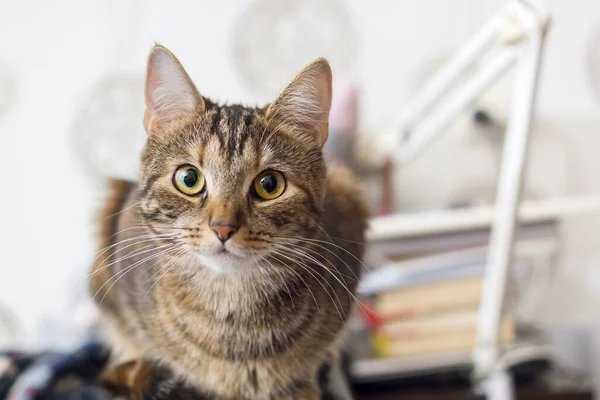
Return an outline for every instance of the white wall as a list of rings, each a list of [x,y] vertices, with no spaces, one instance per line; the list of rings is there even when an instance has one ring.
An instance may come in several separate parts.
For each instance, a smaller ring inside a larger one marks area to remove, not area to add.
[[[221,100],[250,101],[258,98],[241,86],[233,68],[229,52],[230,28],[248,0],[147,1],[142,23],[125,31],[121,22],[128,16],[120,1],[32,0],[18,2],[5,0],[0,2],[0,58],[8,61],[15,71],[19,87],[19,100],[11,113],[0,122],[0,176],[2,180],[0,246],[0,300],[17,310],[28,328],[33,329],[41,312],[57,302],[69,276],[76,274],[83,276],[93,252],[92,211],[102,199],[97,183],[83,173],[71,147],[70,126],[82,93],[109,69],[117,67],[142,73],[146,53],[154,39],[166,45],[179,56],[204,94]],[[504,2],[500,0],[377,0],[367,1],[353,0],[347,2],[360,37],[358,76],[363,90],[361,123],[364,129],[382,124],[409,100],[416,70],[420,69],[424,60],[441,52],[451,51],[465,41]],[[584,60],[592,31],[600,28],[600,2],[593,0],[546,0],[555,16],[547,52],[538,111],[543,120],[562,120],[567,127],[570,121],[593,120],[600,109],[598,99],[594,98],[587,81]],[[584,169],[589,168],[599,171],[595,155],[599,142],[593,131],[598,125],[594,121],[575,132],[564,132],[581,163],[572,174],[587,177],[575,179],[576,185],[567,187],[569,191],[600,190],[594,174]]]

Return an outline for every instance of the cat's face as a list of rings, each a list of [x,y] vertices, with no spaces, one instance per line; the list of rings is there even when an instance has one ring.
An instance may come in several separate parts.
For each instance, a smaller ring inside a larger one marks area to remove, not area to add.
[[[171,132],[151,137],[144,152],[142,182],[143,203],[141,208],[148,223],[161,233],[177,232],[188,250],[196,254],[202,263],[216,270],[233,270],[269,252],[283,251],[279,246],[288,238],[312,237],[317,227],[325,185],[324,166],[319,147],[282,132],[273,135],[266,128],[263,112],[235,107],[214,107],[196,119],[174,126]],[[176,232],[174,227],[187,229]]]
[[[328,66],[321,61],[308,67],[298,75],[308,74],[305,80],[296,78],[271,105],[262,110],[236,106],[218,106],[199,95],[172,54],[160,47],[150,55],[147,88],[147,105],[146,124],[149,136],[142,158],[140,213],[145,223],[156,233],[174,236],[187,255],[192,255],[203,265],[219,272],[233,272],[255,267],[265,256],[284,257],[290,239],[312,238],[320,229],[319,222],[325,190],[325,169],[321,149],[326,137],[326,115],[330,103],[330,78]],[[321,87],[329,92],[318,98]]]

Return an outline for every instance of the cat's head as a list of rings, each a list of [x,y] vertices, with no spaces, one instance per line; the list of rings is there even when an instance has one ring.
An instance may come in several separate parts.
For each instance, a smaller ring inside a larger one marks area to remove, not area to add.
[[[289,240],[314,237],[321,228],[319,222],[325,194],[326,174],[322,151],[328,132],[328,117],[331,104],[331,71],[327,61],[319,59],[305,67],[272,103],[263,108],[249,108],[238,105],[217,105],[201,95],[175,56],[161,45],[151,51],[147,65],[145,126],[149,138],[143,152],[140,182],[140,213],[145,224],[155,233],[174,236],[183,253],[196,255],[201,264],[220,272],[236,271],[250,268],[265,256],[284,257]]]

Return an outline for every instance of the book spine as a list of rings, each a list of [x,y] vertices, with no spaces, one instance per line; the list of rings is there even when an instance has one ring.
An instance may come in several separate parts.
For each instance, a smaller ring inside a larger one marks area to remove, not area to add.
[[[430,336],[446,334],[453,334],[463,332],[467,332],[475,330],[477,325],[477,309],[445,313],[440,315],[436,314],[431,316],[405,320],[395,320],[384,323],[376,330],[378,334],[391,340]]]
[[[378,334],[372,335],[371,339],[373,348],[378,357],[388,357],[401,358],[466,351],[473,349],[476,344],[476,329],[466,332],[462,332],[451,334],[436,335],[432,336],[398,340],[392,340]],[[501,326],[500,337],[501,344],[504,346],[511,344],[514,340],[514,325],[512,320],[505,320]]]
[[[481,277],[467,279],[422,286],[401,290],[382,293],[377,296],[375,303],[375,311],[383,321],[401,318],[413,318],[417,316],[438,313],[451,310],[477,308],[480,301],[483,281]]]

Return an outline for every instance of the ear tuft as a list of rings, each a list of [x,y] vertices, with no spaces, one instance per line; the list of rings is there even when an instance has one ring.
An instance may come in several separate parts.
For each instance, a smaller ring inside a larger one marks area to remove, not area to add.
[[[319,58],[302,69],[267,109],[266,114],[267,121],[275,126],[283,125],[294,132],[307,136],[315,141],[321,146],[326,142],[328,134],[328,122],[332,96],[332,75],[330,66],[325,59]]]
[[[144,118],[144,124],[149,135],[153,129],[162,126],[170,121],[184,116],[204,111],[204,102],[185,70],[175,56],[166,48],[156,44],[151,51],[148,58],[145,91],[146,112]]]

